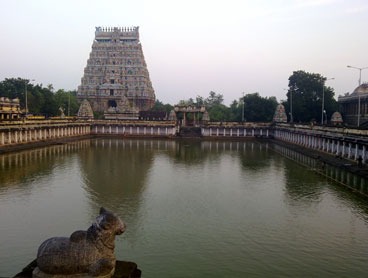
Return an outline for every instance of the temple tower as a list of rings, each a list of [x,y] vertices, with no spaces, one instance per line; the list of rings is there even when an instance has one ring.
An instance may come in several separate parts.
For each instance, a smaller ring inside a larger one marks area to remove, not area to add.
[[[111,108],[119,111],[119,103],[128,101],[133,110],[148,110],[154,105],[155,99],[155,94],[152,85],[139,38],[139,27],[96,27],[95,36],[90,55],[81,80],[81,84],[78,88],[78,94],[77,96],[80,101],[87,99],[91,104],[93,111],[106,112]]]

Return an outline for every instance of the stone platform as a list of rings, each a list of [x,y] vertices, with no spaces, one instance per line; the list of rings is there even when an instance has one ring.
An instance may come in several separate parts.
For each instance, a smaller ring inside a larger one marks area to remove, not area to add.
[[[141,276],[141,270],[139,270],[137,266],[138,265],[133,262],[121,261],[116,261],[116,264],[115,273],[112,278],[140,278]],[[37,263],[35,259],[28,265],[19,273],[14,276],[13,278],[32,278],[32,274],[33,270],[37,267]]]

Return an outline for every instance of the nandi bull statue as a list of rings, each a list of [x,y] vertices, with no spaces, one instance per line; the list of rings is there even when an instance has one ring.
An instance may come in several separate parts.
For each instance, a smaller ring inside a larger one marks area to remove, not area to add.
[[[114,245],[115,236],[123,233],[126,227],[122,220],[114,213],[109,211],[102,207],[99,215],[94,223],[89,227],[87,231],[75,231],[69,238],[65,237],[53,237],[43,242],[38,249],[37,258],[37,267],[33,272],[33,277],[39,278],[50,277],[56,278],[71,277],[110,277],[114,274],[116,261],[114,253]]]

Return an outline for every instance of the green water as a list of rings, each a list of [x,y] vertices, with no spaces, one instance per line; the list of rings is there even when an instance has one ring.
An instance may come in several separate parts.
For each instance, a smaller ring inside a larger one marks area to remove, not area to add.
[[[44,240],[52,236],[69,236],[74,230],[87,229],[97,215],[100,206],[104,206],[118,213],[127,225],[127,231],[116,239],[117,259],[135,261],[143,272],[143,277],[368,277],[368,203],[366,198],[361,197],[272,151],[267,145],[254,142],[217,142],[99,139],[78,142],[0,156],[0,277],[10,277],[35,258],[38,246]]]

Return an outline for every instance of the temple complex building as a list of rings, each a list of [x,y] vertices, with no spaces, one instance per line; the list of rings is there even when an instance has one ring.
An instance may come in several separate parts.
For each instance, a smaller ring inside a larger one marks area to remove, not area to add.
[[[5,97],[0,97],[0,120],[9,120],[20,119],[21,116],[20,101],[18,98],[14,99],[10,99]]]
[[[96,27],[95,36],[90,55],[82,77],[77,96],[79,101],[88,100],[94,112],[102,112],[110,115],[114,114],[118,115],[124,111],[124,118],[128,115],[138,115],[138,111],[143,111],[148,110],[154,105],[155,99],[155,94],[152,85],[139,38],[139,27]]]
[[[361,125],[367,126],[368,122],[368,83],[363,83],[356,88],[351,94],[347,93],[343,96],[338,96],[338,102],[340,107],[340,111],[344,120],[347,125],[356,126],[363,126]]]

